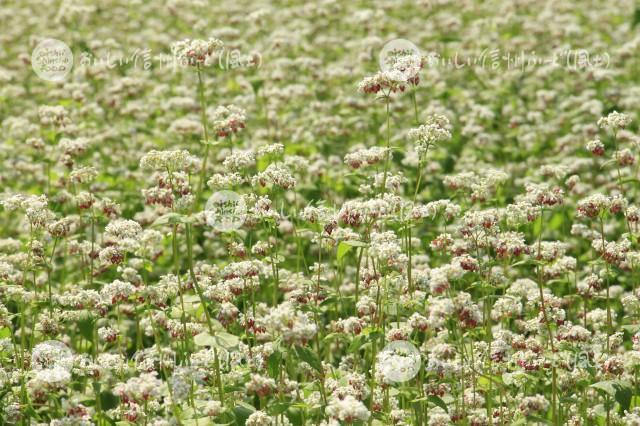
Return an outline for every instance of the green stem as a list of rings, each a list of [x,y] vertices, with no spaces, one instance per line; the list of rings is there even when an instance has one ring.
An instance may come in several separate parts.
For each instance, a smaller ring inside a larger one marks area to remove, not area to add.
[[[386,95],[386,106],[387,128],[386,137],[387,135],[386,145],[385,162],[383,179],[381,191],[382,195],[386,193],[386,184],[389,167],[390,157],[390,95]]]
[[[56,248],[58,240],[57,236],[54,240],[52,251],[49,263],[49,267],[47,273],[48,296],[48,302],[49,312],[51,316],[53,313],[52,289],[51,280],[51,273],[53,269],[53,262]]]
[[[548,341],[550,345],[553,358],[552,373],[552,421],[555,426],[557,423],[557,414],[556,410],[557,392],[556,367],[555,355],[556,353],[553,335],[551,325],[548,318],[544,297],[543,286],[543,274],[541,265],[539,263],[537,267],[538,271],[538,276],[539,292],[541,307],[543,314],[543,318],[546,325],[549,336],[548,337]],[[540,228],[538,238],[538,245],[537,252],[538,262],[540,262],[541,252],[541,238],[543,227],[543,220],[544,210],[541,208],[540,215]]]
[[[194,285],[196,291],[203,306],[204,313],[206,318],[208,328],[211,334],[214,332],[212,322],[206,301],[202,290],[199,285],[193,266],[193,247],[191,223],[186,225],[187,254],[187,262],[190,275]]]
[[[204,183],[206,176],[206,170],[210,147],[210,142],[208,133],[206,111],[206,105],[204,91],[204,87],[200,65],[196,67],[198,79],[198,94],[200,103],[201,115],[201,119],[203,128],[205,149],[202,167],[200,173],[200,179],[198,185],[198,189],[196,194],[195,205],[197,208],[200,204],[201,197],[204,187]]]
[[[414,86],[414,88],[411,93],[412,97],[413,104],[414,108],[415,120],[415,124],[417,125],[419,124],[419,120],[417,104],[416,95],[417,86]]]
[[[183,338],[183,359],[187,359],[186,353],[188,349],[188,336],[186,320],[186,315],[183,294],[183,287],[181,282],[179,266],[178,261],[178,257],[177,224],[174,224],[172,230],[172,240],[173,262],[174,272],[177,278],[178,282],[178,293],[180,301],[181,307],[181,322],[182,324],[184,337]]]

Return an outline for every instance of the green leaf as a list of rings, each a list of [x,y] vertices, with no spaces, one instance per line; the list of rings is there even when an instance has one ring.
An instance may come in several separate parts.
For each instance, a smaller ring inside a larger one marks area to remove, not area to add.
[[[327,306],[335,304],[339,302],[340,302],[341,299],[339,297],[335,296],[330,296],[326,298],[320,303],[320,306]]]
[[[430,402],[436,406],[437,406],[448,412],[448,408],[446,403],[439,397],[434,395],[429,395],[429,396],[417,398],[412,400],[411,402],[414,403],[419,402],[426,401]]]
[[[389,301],[389,303],[384,307],[385,311],[388,315],[395,316],[397,315],[398,311],[398,303],[397,303],[393,301]]]
[[[615,396],[616,390],[615,383],[616,382],[608,380],[610,381],[603,381],[595,383],[590,386],[591,387],[611,396]]]
[[[631,183],[633,183],[637,185],[640,185],[640,180],[636,178],[628,178],[620,180],[620,184]]]
[[[275,416],[279,415],[285,412],[293,404],[290,402],[277,402],[273,404],[269,404],[269,406],[267,410],[270,415]]]
[[[551,422],[549,420],[539,416],[531,415],[532,416],[527,416],[527,419],[530,420],[534,421],[536,423],[551,424]]]
[[[91,342],[93,341],[94,328],[93,321],[91,320],[80,320],[82,321],[78,321],[78,327],[80,331],[80,334],[87,340]]]
[[[346,241],[343,241],[339,243],[337,250],[337,260],[339,261],[350,251],[353,246],[346,244]]]
[[[200,299],[198,295],[190,294],[188,294],[183,296],[183,301],[187,303],[196,303],[200,302]]]
[[[178,213],[172,212],[163,215],[156,219],[151,226],[159,226],[168,224],[185,223],[193,223],[194,219],[193,217],[180,214]]]
[[[227,350],[233,349],[237,347],[239,343],[239,338],[231,334],[224,332],[220,332],[213,336],[207,332],[202,332],[194,337],[194,343],[198,346],[208,346],[221,348]]]
[[[108,391],[102,391],[104,392],[100,392],[100,399],[102,407],[105,410],[109,410],[114,408],[118,406],[119,402],[120,402],[118,397],[117,397],[112,393]]]
[[[630,334],[634,334],[640,331],[640,324],[630,324],[628,325],[622,325],[621,328],[626,331],[630,333]]]
[[[530,260],[532,259],[522,259],[524,260],[519,260],[519,261],[512,264],[511,265],[512,267],[516,267],[526,265],[532,264],[534,263]]]
[[[299,346],[295,346],[294,350],[299,359],[309,364],[313,368],[321,374],[323,374],[323,370],[321,362],[319,357],[316,353],[309,349],[305,347]]]
[[[601,381],[591,385],[591,387],[596,389],[601,392],[614,398],[620,405],[620,413],[621,413],[629,409],[631,403],[632,393],[632,387],[630,383],[622,380],[609,380],[605,381]]]
[[[440,397],[433,395],[429,395],[427,398],[428,401],[441,408],[447,412],[448,412],[448,408],[446,404]]]
[[[564,220],[564,217],[562,213],[555,213],[547,223],[548,230],[549,229],[557,230],[560,229]]]
[[[233,411],[235,415],[236,423],[239,426],[243,426],[250,415],[256,411],[254,407],[246,403],[242,402],[238,402]]]
[[[348,353],[353,353],[359,350],[364,347],[368,344],[373,341],[384,337],[384,335],[379,329],[371,328],[366,328],[362,333],[354,338],[348,349]]]
[[[632,397],[632,390],[630,386],[628,387],[623,387],[618,389],[615,396],[616,401],[620,404],[619,414],[622,414],[630,408],[631,401]]]
[[[214,337],[219,345],[225,349],[230,350],[238,347],[240,341],[238,337],[229,333],[223,332],[218,332]]]
[[[279,350],[275,350],[267,359],[267,369],[268,373],[271,378],[278,378],[280,372],[281,366],[282,354]]]
[[[330,333],[326,335],[325,335],[323,339],[323,342],[329,342],[332,340],[341,340],[346,339],[346,336],[342,333]]]
[[[370,245],[362,241],[354,240],[346,240],[341,242],[344,243],[350,246],[355,247],[365,247],[365,248],[369,246]]]
[[[351,343],[348,348],[348,353],[353,353],[357,351],[362,347],[365,342],[365,336],[361,334],[357,336],[356,336]]]
[[[214,424],[210,417],[202,417],[198,418],[185,420],[182,421],[182,424],[186,426],[210,426]]]
[[[254,92],[254,93],[258,93],[264,82],[264,80],[256,78],[250,80],[251,85]]]
[[[473,283],[468,287],[468,290],[473,289],[477,289],[483,292],[487,292],[493,290],[494,286],[486,282],[482,281],[477,281]]]

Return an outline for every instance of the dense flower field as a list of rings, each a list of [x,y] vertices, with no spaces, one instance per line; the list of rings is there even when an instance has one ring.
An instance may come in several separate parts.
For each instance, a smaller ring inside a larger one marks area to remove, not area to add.
[[[0,181],[0,423],[10,425],[326,425],[640,425],[640,203],[638,111],[640,104],[640,7],[633,1],[439,0],[323,1],[184,0],[4,0],[0,9]]]

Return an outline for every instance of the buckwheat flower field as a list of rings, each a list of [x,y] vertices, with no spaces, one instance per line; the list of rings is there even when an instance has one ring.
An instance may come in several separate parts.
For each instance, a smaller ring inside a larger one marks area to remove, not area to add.
[[[357,0],[2,0],[0,12],[0,425],[290,426],[485,425],[640,425],[640,4],[632,0],[383,0],[372,2]]]

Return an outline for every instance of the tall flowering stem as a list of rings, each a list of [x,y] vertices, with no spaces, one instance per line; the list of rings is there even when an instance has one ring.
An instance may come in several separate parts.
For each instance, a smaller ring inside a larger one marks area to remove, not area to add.
[[[206,107],[204,92],[204,86],[202,78],[202,67],[207,64],[209,60],[213,58],[215,53],[221,51],[223,47],[223,42],[215,38],[208,39],[185,39],[175,43],[172,46],[172,51],[174,56],[181,64],[193,67],[195,67],[198,78],[198,95],[200,103],[202,127],[203,126],[205,150],[200,176],[198,190],[196,194],[195,207],[198,208],[203,189],[210,144],[207,128]]]
[[[417,200],[417,197],[419,193],[421,184],[422,176],[422,170],[425,159],[426,160],[428,153],[428,147],[427,147],[424,153],[424,155],[420,155],[419,157],[418,170],[418,177],[416,185],[414,194],[413,199],[414,205]]]
[[[537,249],[537,253],[538,263],[537,267],[538,273],[538,282],[540,301],[544,321],[547,328],[548,336],[548,342],[551,348],[553,360],[552,361],[552,402],[551,406],[552,412],[552,421],[555,426],[557,423],[557,394],[556,351],[552,329],[547,313],[546,305],[543,291],[544,283],[542,267],[540,263],[542,258],[541,243],[542,233],[544,228],[543,223],[544,209],[540,208],[539,214],[540,218],[539,224],[540,228],[538,236]]]
[[[391,159],[390,150],[391,152],[390,143],[390,102],[391,98],[388,92],[384,97],[386,105],[386,148],[384,164],[384,172],[382,185],[381,192],[382,194],[386,193],[386,187],[387,177],[389,169],[390,157]]]
[[[196,207],[200,205],[200,202],[204,188],[204,184],[206,177],[206,171],[210,147],[211,142],[209,139],[206,111],[206,105],[202,75],[201,65],[199,63],[196,68],[198,79],[198,95],[200,104],[201,116],[201,122],[202,122],[204,138],[203,143],[205,144],[203,157],[195,203]]]

